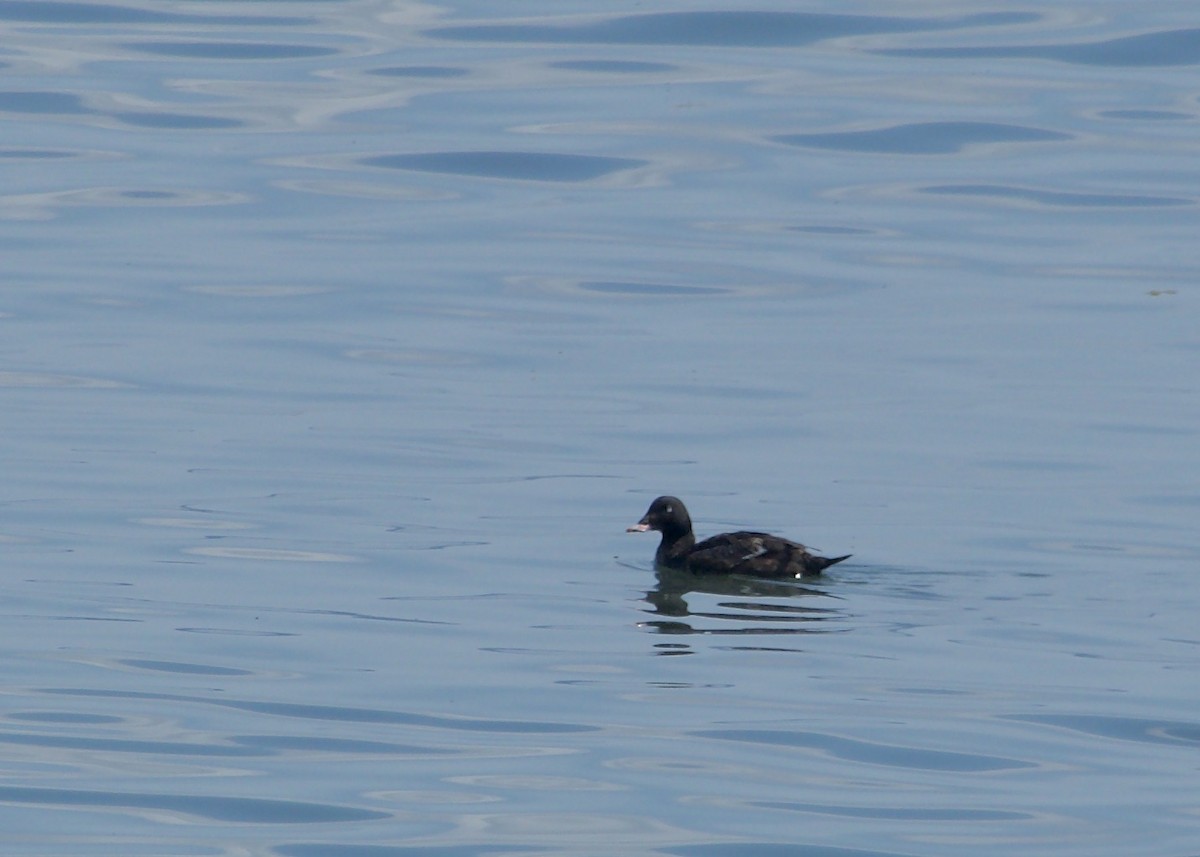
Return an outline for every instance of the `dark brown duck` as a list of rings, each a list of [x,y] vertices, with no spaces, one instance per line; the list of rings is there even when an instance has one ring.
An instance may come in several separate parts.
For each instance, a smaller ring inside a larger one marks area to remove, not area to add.
[[[697,574],[740,574],[773,579],[810,577],[818,575],[827,567],[847,559],[850,555],[828,558],[811,554],[804,545],[767,533],[742,531],[717,535],[696,543],[690,517],[683,503],[676,497],[662,496],[654,500],[639,523],[627,528],[627,532],[659,531],[663,535],[655,556],[656,563],[669,568],[684,569]]]

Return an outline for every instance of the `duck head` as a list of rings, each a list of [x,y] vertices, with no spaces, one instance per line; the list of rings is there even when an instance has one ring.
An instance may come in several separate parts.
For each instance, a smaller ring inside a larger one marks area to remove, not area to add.
[[[627,528],[627,532],[661,531],[666,541],[673,541],[690,533],[692,529],[692,522],[684,505],[678,498],[671,496],[660,496],[652,502],[648,510],[638,523]]]

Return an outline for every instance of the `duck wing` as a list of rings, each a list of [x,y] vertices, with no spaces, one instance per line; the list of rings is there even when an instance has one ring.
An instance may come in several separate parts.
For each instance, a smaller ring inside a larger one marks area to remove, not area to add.
[[[802,574],[812,574],[804,560],[812,557],[803,545],[767,533],[740,531],[713,536],[698,543],[687,553],[685,560],[688,569],[699,574],[744,574],[762,577],[795,577]]]

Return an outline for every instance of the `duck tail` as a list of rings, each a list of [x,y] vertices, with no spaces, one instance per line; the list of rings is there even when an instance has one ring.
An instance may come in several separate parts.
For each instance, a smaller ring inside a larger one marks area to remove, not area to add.
[[[818,573],[828,567],[845,560],[853,555],[844,555],[837,557],[829,558],[816,556],[812,558],[815,560],[814,565],[816,566]]]

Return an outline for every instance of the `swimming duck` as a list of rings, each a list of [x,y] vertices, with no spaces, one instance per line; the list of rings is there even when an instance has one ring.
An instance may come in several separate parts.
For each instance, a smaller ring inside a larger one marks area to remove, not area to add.
[[[661,531],[662,538],[655,555],[656,564],[670,568],[683,569],[702,575],[737,574],[776,579],[813,577],[820,574],[825,568],[847,559],[850,555],[828,558],[811,554],[804,545],[766,533],[742,531],[717,535],[696,543],[690,517],[684,504],[677,497],[661,496],[654,500],[646,513],[638,523],[627,528],[627,532]]]

